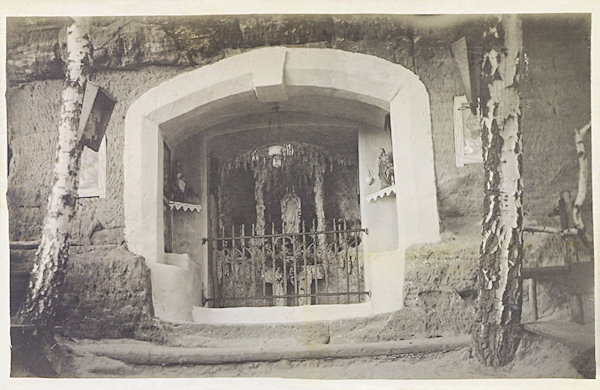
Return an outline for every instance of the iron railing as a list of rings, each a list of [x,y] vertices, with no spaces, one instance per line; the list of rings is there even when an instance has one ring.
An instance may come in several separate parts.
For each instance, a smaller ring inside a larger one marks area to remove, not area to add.
[[[303,222],[297,232],[278,232],[274,224],[271,224],[269,234],[256,234],[253,224],[247,232],[243,224],[237,230],[233,227],[227,230],[223,228],[217,237],[203,238],[203,244],[209,243],[212,285],[211,297],[203,297],[203,303],[209,302],[214,307],[267,306],[290,306],[320,304],[358,303],[371,294],[364,289],[361,236],[368,230],[360,228],[348,228],[347,222],[333,220],[330,229],[321,231],[307,231]]]

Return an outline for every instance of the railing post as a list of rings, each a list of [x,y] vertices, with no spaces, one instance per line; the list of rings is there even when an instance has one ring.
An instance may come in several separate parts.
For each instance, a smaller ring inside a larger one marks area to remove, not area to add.
[[[212,256],[211,257],[211,262],[212,270],[211,268],[212,278],[211,284],[212,290],[212,307],[216,307],[217,289],[218,280],[217,263],[217,258],[218,236],[217,239],[213,244],[210,252]]]
[[[358,231],[360,232],[358,232],[354,234],[355,251],[355,259],[356,265],[355,265],[357,272],[357,292],[358,290],[359,294],[357,297],[357,303],[360,303],[362,300],[362,296],[360,293],[362,292],[361,285],[361,268],[359,256],[359,245],[362,239],[362,232]]]
[[[319,254],[323,253],[323,265],[324,269],[325,287],[325,294],[329,293],[329,258],[326,253],[327,241],[327,233],[321,233],[322,237],[318,238],[324,243],[319,245],[318,252]],[[329,302],[329,298],[325,295],[327,304]]]
[[[312,231],[314,232],[313,239],[313,258],[314,274],[313,274],[315,286],[315,304],[319,304],[318,280],[318,276],[317,253],[317,247],[318,245],[317,240],[318,240],[316,232],[316,225],[314,220],[313,218],[312,227]]]
[[[261,260],[262,264],[261,271],[261,279],[263,295],[264,300],[263,303],[266,307],[267,303],[266,294],[266,282],[265,278],[266,272],[266,257],[265,252],[266,242],[266,238],[263,237],[261,240],[261,250],[262,256]]]
[[[347,230],[347,224],[345,219],[343,222],[343,226],[344,234],[343,232],[344,252],[344,258],[346,274],[346,303],[350,303],[350,294],[349,296],[350,288],[350,272],[349,245],[348,238],[349,238]]]
[[[277,244],[275,243],[277,242],[274,237],[275,231],[274,226],[274,222],[271,225],[271,232],[272,262],[272,267],[273,271],[272,280],[272,287],[273,297],[277,296],[280,292],[280,288],[277,281],[276,258],[277,253],[276,248]],[[280,302],[277,298],[273,298],[273,306],[280,306]]]
[[[249,258],[252,274],[252,280],[254,295],[255,297],[258,296],[258,289],[256,277],[257,269],[257,261],[256,256],[258,255],[257,250],[256,242],[253,237],[250,241],[250,258]],[[254,237],[255,235],[255,225],[251,223],[251,236]],[[252,302],[252,306],[254,306],[255,302]]]
[[[298,299],[298,280],[297,265],[296,261],[297,257],[296,249],[296,243],[297,237],[292,235],[290,239],[292,243],[292,252],[294,280],[294,293],[295,297],[294,301],[296,306],[299,304]]]
[[[243,291],[248,291],[247,287],[246,273],[245,271],[246,267],[246,263],[244,259],[245,255],[244,254],[246,241],[245,236],[245,224],[241,224],[240,233],[240,238],[237,240],[238,242],[240,257],[239,261],[236,261],[238,270],[237,268],[236,277],[238,278],[238,282],[235,287],[241,286]],[[247,305],[248,299],[246,299],[243,301]],[[239,295],[236,291],[235,296]]]
[[[307,249],[306,240],[306,230],[305,223],[303,220],[301,224],[302,242],[302,252],[303,260],[304,282],[304,294],[311,294],[310,283],[310,279],[308,276],[307,262],[306,253]],[[311,303],[311,298],[309,295],[308,297],[304,297],[301,301],[303,304],[310,305]]]
[[[332,221],[333,241],[335,261],[334,263],[336,279],[336,290],[335,292],[339,295],[336,295],[336,301],[338,305],[340,303],[339,288],[339,271],[340,265],[339,267],[338,250],[338,239],[337,226],[335,218]]]
[[[286,245],[285,238],[286,237],[282,236],[281,245],[281,249],[280,249],[283,268],[282,282],[283,284],[283,291],[286,298],[282,299],[283,303],[282,306],[286,306],[287,304],[288,286],[286,257],[287,249]],[[280,232],[283,233],[283,227],[282,225]]]

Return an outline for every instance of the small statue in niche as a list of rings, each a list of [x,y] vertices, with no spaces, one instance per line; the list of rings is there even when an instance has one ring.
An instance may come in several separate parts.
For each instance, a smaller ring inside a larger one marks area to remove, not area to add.
[[[184,196],[186,189],[186,183],[182,173],[181,164],[178,162],[176,162],[175,173],[173,180],[172,186],[173,200],[178,201],[184,201]]]
[[[195,201],[197,197],[193,190],[188,186],[182,172],[182,168],[180,162],[176,162],[175,167],[175,173],[173,176],[173,180],[171,185],[172,189],[173,198],[172,200],[180,202],[191,202]]]
[[[377,160],[378,168],[379,172],[378,173],[381,184],[382,189],[390,186],[394,184],[394,174],[393,159],[392,154],[386,153],[385,149],[381,147],[381,152]]]

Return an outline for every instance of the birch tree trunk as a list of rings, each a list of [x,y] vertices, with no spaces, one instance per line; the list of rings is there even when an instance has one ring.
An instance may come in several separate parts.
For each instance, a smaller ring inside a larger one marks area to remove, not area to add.
[[[68,51],[66,78],[63,86],[61,115],[58,131],[58,140],[52,187],[47,206],[47,212],[42,233],[42,237],[30,277],[28,294],[25,302],[17,316],[17,321],[43,326],[51,324],[54,317],[56,302],[64,276],[64,271],[68,258],[70,222],[74,214],[78,182],[79,163],[82,149],[79,145],[78,130],[79,121],[91,56],[91,45],[82,22],[77,21],[67,27],[67,53]]]
[[[520,126],[519,67],[522,54],[522,30],[520,17],[516,15],[504,15],[490,23],[484,34],[484,51],[482,67],[481,100],[483,153],[485,177],[484,215],[478,277],[478,291],[476,319],[473,331],[474,353],[484,365],[501,366],[513,360],[520,340],[519,325],[521,318],[522,292],[521,270],[523,254],[522,221],[522,136]]]

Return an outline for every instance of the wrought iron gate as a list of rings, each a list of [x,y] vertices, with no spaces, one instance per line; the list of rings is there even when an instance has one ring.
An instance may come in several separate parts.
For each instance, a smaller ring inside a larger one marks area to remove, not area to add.
[[[306,231],[303,223],[298,232],[278,232],[274,225],[270,225],[270,234],[257,234],[253,225],[248,233],[244,225],[226,230],[222,229],[218,237],[203,238],[203,244],[209,243],[212,285],[211,297],[203,297],[203,303],[210,302],[212,307],[269,306],[290,306],[320,304],[361,303],[369,293],[364,287],[362,257],[362,233],[367,233],[366,229],[348,229],[346,221],[333,221],[331,229],[320,231]]]

